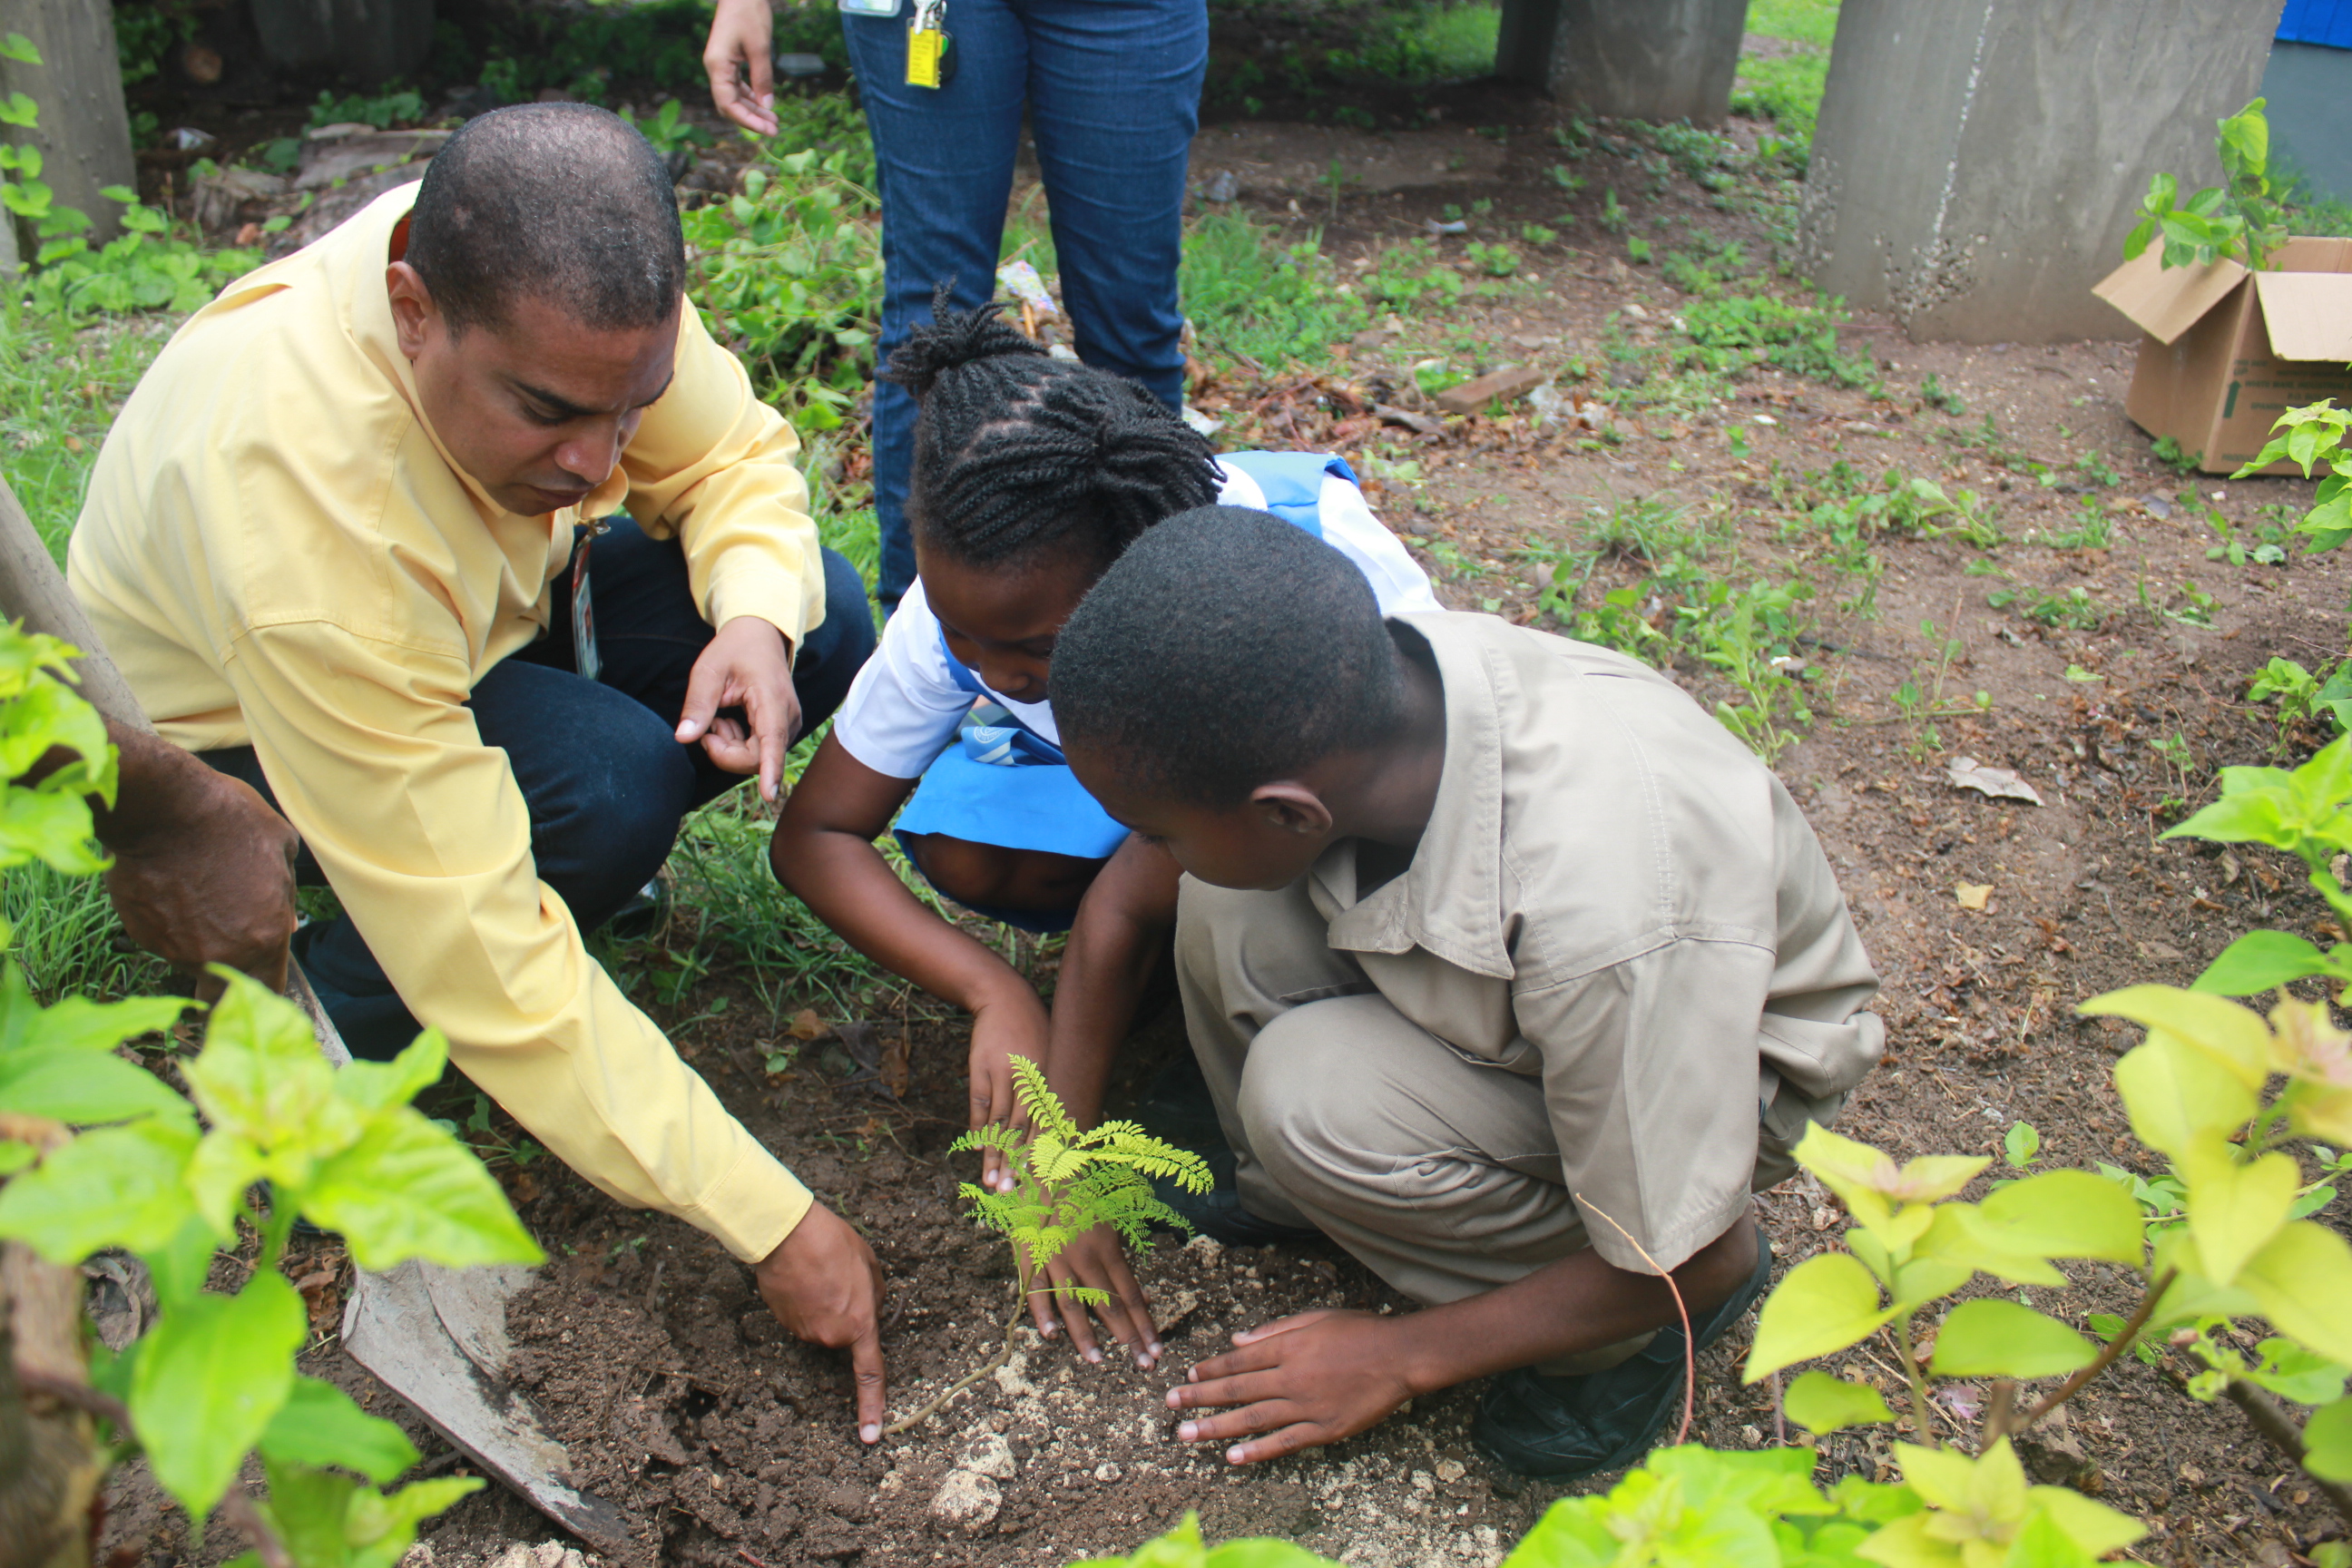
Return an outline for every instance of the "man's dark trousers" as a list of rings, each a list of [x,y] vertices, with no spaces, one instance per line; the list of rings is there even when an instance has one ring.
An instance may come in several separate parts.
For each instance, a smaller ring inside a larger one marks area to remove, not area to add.
[[[483,744],[505,750],[528,807],[537,875],[560,895],[583,933],[600,928],[653,878],[667,857],[687,813],[745,781],[713,765],[699,745],[681,746],[674,738],[693,665],[714,635],[692,602],[684,554],[676,541],[653,541],[624,516],[593,548],[591,578],[601,673],[593,682],[574,673],[568,572],[558,576],[548,636],[495,666],[477,682],[469,701]],[[414,1038],[421,1026],[397,995],[351,918],[343,917],[297,932],[295,953],[354,1056],[386,1060]],[[793,676],[806,735],[835,712],[876,643],[864,582],[845,557],[824,551],[827,615],[798,647]],[[203,752],[204,760],[276,800],[251,747]],[[326,879],[306,847],[298,861],[298,881],[316,887]]]

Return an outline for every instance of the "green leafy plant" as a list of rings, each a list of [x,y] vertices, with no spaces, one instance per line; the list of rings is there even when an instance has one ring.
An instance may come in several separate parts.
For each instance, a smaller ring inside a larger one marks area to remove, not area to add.
[[[690,252],[691,291],[713,335],[744,360],[762,397],[779,405],[803,429],[829,429],[838,426],[873,368],[881,274],[877,195],[850,176],[856,159],[848,150],[764,153],[759,164],[745,173],[740,194],[682,215]]]
[[[1016,1184],[1010,1192],[992,1192],[968,1182],[958,1188],[977,1224],[1007,1236],[1013,1250],[1018,1283],[1016,1301],[995,1356],[915,1411],[886,1426],[886,1434],[903,1431],[921,1423],[960,1393],[1006,1363],[1013,1348],[1013,1336],[1035,1295],[1049,1292],[1087,1306],[1108,1304],[1108,1293],[1083,1286],[1040,1284],[1045,1268],[1078,1235],[1107,1225],[1131,1247],[1143,1247],[1154,1224],[1189,1228],[1185,1221],[1153,1194],[1153,1179],[1171,1180],[1185,1191],[1206,1194],[1213,1184],[1208,1166],[1199,1156],[1152,1137],[1131,1121],[1107,1121],[1087,1131],[1077,1128],[1035,1064],[1024,1056],[1011,1058],[1016,1096],[1027,1127],[994,1124],[969,1131],[950,1146],[950,1152],[991,1150],[1001,1154]]]
[[[414,90],[399,90],[374,96],[352,95],[338,100],[331,92],[321,90],[312,106],[308,122],[312,129],[341,123],[363,123],[378,131],[417,122],[426,115],[424,99]]]
[[[2305,862],[2311,888],[2326,902],[2339,924],[2352,931],[2352,898],[2330,868],[2336,857],[2352,848],[2352,736],[2340,736],[2293,772],[2270,767],[2225,767],[2220,771],[2221,797],[2168,832],[2166,837],[2189,837],[2225,843],[2257,843],[2284,851]],[[2340,942],[2324,952],[2307,939],[2293,932],[2268,931],[2246,933],[2229,945],[2196,980],[2198,991],[2247,996],[2305,977],[2325,978],[2342,994],[2352,992],[2352,946]]]
[[[2256,702],[2274,701],[2279,749],[2283,750],[2292,731],[2298,725],[2325,716],[2339,734],[2352,729],[2352,664],[2339,663],[2324,679],[2296,661],[2273,656],[2250,683],[2248,700]]]
[[[683,117],[679,100],[670,99],[664,101],[655,113],[641,120],[625,105],[621,111],[621,117],[637,129],[657,153],[667,155],[682,150],[707,147],[713,142],[709,133]]]
[[[173,997],[98,1004],[75,995],[41,1006],[12,959],[0,967],[0,1237],[68,1267],[112,1247],[137,1254],[153,1279],[159,1310],[152,1330],[117,1355],[99,1355],[88,1387],[46,1375],[38,1390],[105,1423],[117,1453],[142,1452],[156,1481],[200,1523],[217,1509],[257,1542],[243,1568],[271,1559],[314,1568],[389,1568],[408,1548],[419,1521],[482,1485],[478,1479],[436,1479],[381,1491],[419,1458],[395,1425],[364,1413],[333,1384],[297,1374],[293,1360],[310,1336],[307,1309],[278,1267],[298,1215],[342,1233],[360,1266],[379,1270],[416,1257],[449,1266],[538,1259],[541,1254],[479,1162],[407,1102],[440,1075],[446,1046],[429,1030],[392,1063],[330,1068],[296,1006],[230,971],[200,1052],[182,1065],[194,1102],[115,1050],[126,1039],[171,1026],[186,1005]],[[10,782],[0,795],[0,868],[37,862],[83,875],[105,864],[91,840],[89,797],[112,800],[115,761],[98,714],[63,684],[70,647],[0,626],[0,776],[15,781],[55,748],[69,759],[34,786]],[[258,1258],[241,1289],[225,1296],[204,1288],[215,1248],[236,1239],[241,1224],[258,1237]],[[268,1500],[255,1500],[235,1485],[240,1467],[257,1451],[270,1482]]]
[[[2177,474],[2184,477],[2195,471],[2201,461],[2202,454],[2184,452],[2176,437],[2168,436],[2157,438],[2151,443],[2150,455],[2157,460],[2173,468]]]
[[[2239,112],[2218,122],[2217,146],[2224,173],[2224,185],[2200,190],[2181,202],[2178,178],[2168,172],[2154,175],[2141,208],[2143,216],[2126,239],[2126,259],[2136,258],[2160,237],[2162,268],[2210,264],[2218,258],[2238,259],[2254,271],[2265,268],[2270,254],[2286,241],[2284,217],[2269,176],[2269,136],[2264,100],[2256,98]]]
[[[2317,464],[2327,464],[2328,473],[2317,485],[2314,505],[2293,530],[2306,536],[2310,552],[2334,551],[2352,536],[2352,462],[2346,459],[2346,431],[2352,424],[2352,410],[2337,409],[2332,398],[2285,411],[2273,426],[2274,434],[2258,455],[2231,476],[2244,478],[2282,460],[2294,462],[2306,479]]]

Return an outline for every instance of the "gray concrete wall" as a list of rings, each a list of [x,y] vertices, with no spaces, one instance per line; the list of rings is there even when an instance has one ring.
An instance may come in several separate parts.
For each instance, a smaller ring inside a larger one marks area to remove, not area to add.
[[[11,126],[0,130],[10,141],[39,147],[44,163],[41,180],[52,188],[55,204],[81,210],[93,220],[93,243],[118,236],[121,205],[97,194],[105,185],[135,185],[135,172],[110,5],[100,0],[0,0],[0,34],[23,33],[43,57],[40,67],[0,59],[0,96],[20,90],[37,102],[38,124],[30,134]],[[25,256],[33,254],[32,235],[18,235]]]
[[[2274,176],[2292,170],[2315,196],[2352,202],[2352,50],[2282,40],[2274,44],[2262,83],[2271,130],[2271,152]]]
[[[1591,113],[1661,121],[1716,121],[1727,112],[1748,0],[1505,0],[1497,43],[1496,75],[1540,87],[1569,108]]]
[[[1889,310],[1916,339],[2030,342],[2130,335],[2126,322],[2088,291],[2115,265],[2152,174],[2171,170],[2188,190],[2219,181],[2214,123],[2256,95],[2281,0],[1844,0],[1801,205],[1800,260],[1819,284],[1860,307]]]

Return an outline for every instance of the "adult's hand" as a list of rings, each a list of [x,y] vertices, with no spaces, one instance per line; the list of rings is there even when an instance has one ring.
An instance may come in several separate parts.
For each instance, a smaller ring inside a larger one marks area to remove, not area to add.
[[[1058,1288],[1074,1286],[1104,1291],[1109,1300],[1090,1310],[1118,1342],[1134,1354],[1138,1366],[1147,1370],[1156,1365],[1163,1349],[1146,1296],[1133,1275],[1118,1237],[1107,1226],[1097,1226],[1076,1235],[1045,1267],[1046,1282],[1058,1289],[1033,1294],[1031,1304],[1040,1337],[1052,1338],[1066,1318],[1072,1344],[1087,1363],[1098,1363],[1103,1358],[1087,1307],[1059,1293]]]
[[[719,0],[703,58],[715,108],[727,118],[748,130],[764,135],[775,133],[779,124],[773,111],[772,65],[773,23],[769,0]]]
[[[676,738],[682,745],[699,742],[714,763],[730,773],[758,775],[761,795],[771,803],[777,799],[784,757],[799,733],[802,713],[793,681],[789,642],[773,625],[758,616],[739,616],[721,626],[693,667]],[[718,717],[720,709],[741,707],[750,725]]]
[[[120,783],[115,807],[99,815],[99,837],[116,858],[104,880],[118,914],[131,940],[178,967],[197,973],[199,998],[215,998],[224,987],[204,966],[226,963],[282,993],[286,985],[289,942],[297,923],[294,869],[299,839],[287,821],[247,784],[215,771],[182,749],[141,731],[122,730],[113,735],[120,752]]]
[[[1416,1392],[1401,1376],[1392,1339],[1398,1321],[1359,1311],[1319,1310],[1297,1314],[1234,1336],[1236,1351],[1194,1366],[1187,1384],[1170,1390],[1167,1403],[1176,1410],[1227,1406],[1219,1415],[1181,1423],[1177,1436],[1181,1442],[1204,1442],[1240,1438],[1224,1455],[1234,1465],[1253,1463],[1343,1439],[1382,1421]]]
[[[813,1205],[784,1242],[755,1268],[755,1279],[763,1300],[786,1329],[802,1341],[851,1352],[859,1439],[869,1445],[880,1440],[886,1412],[885,1368],[878,1338],[878,1306],[882,1285],[880,1267],[863,1237],[822,1204]]]

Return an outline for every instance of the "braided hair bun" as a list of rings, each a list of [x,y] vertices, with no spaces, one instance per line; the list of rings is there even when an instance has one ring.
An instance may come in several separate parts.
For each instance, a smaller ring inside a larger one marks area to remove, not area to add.
[[[1049,355],[1042,345],[997,318],[999,304],[967,312],[951,311],[944,285],[935,296],[933,324],[918,328],[893,354],[885,378],[910,388],[921,404],[908,514],[922,544],[973,565],[996,565],[1051,550],[1082,550],[1106,566],[1144,531],[1166,518],[1213,501],[1220,487],[1208,443],[1150,393],[1114,374]]]
[[[889,368],[882,372],[880,379],[898,384],[919,397],[927,397],[943,374],[980,360],[1024,354],[1034,359],[1048,358],[1045,345],[996,314],[1005,308],[1002,300],[969,311],[949,310],[948,284],[941,283],[931,296],[931,321],[914,329],[890,354]]]

